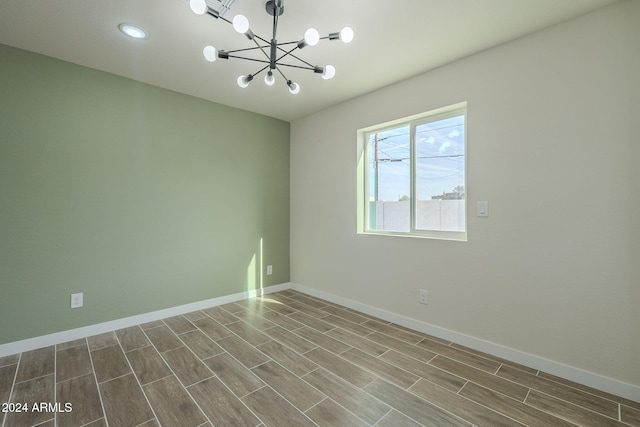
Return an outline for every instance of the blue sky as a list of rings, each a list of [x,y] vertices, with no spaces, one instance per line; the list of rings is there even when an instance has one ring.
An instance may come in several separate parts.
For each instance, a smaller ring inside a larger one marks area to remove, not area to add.
[[[456,116],[416,126],[416,152],[417,160],[416,167],[418,200],[427,200],[444,192],[450,192],[458,186],[464,186],[464,156],[465,152],[464,129],[464,116]],[[377,133],[378,139],[378,200],[397,201],[401,196],[410,195],[409,181],[410,167],[410,126],[402,126]],[[374,186],[375,178],[374,166],[375,162],[375,132],[368,135],[368,145],[371,197],[375,194]]]

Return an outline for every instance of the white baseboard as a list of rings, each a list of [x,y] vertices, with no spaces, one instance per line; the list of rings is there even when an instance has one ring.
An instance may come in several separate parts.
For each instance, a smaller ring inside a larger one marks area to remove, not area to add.
[[[111,321],[0,345],[0,357],[6,356],[66,342],[174,316],[242,300],[260,295],[291,289],[341,305],[417,331],[431,335],[529,367],[581,384],[638,402],[640,402],[640,386],[627,383],[586,371],[538,356],[530,354],[454,331],[373,307],[352,300],[294,283],[285,283],[258,290],[247,291],[170,308]]]
[[[292,288],[289,282],[256,290],[252,290],[178,306],[106,322],[70,330],[55,333],[0,345],[0,357],[11,355],[40,348],[88,337],[111,331],[187,313],[212,307],[242,300],[260,295],[277,292]]]
[[[534,355],[437,326],[373,307],[348,299],[291,282],[291,289],[335,303],[408,328],[440,338],[483,352],[590,387],[640,403],[640,386],[627,383]]]

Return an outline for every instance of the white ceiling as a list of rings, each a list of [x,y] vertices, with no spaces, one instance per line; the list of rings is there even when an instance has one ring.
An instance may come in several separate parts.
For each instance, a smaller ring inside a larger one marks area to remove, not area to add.
[[[272,88],[264,85],[261,74],[246,90],[236,85],[237,76],[257,71],[261,65],[239,60],[205,62],[201,49],[208,44],[227,50],[251,47],[251,42],[225,22],[206,15],[195,15],[184,0],[0,0],[0,43],[28,50],[212,101],[290,121],[464,57],[618,1],[615,0],[285,0],[285,14],[279,20],[278,41],[299,40],[307,28],[316,27],[323,37],[348,25],[355,30],[355,40],[350,44],[324,40],[319,45],[299,51],[299,56],[313,64],[335,66],[337,73],[333,80],[325,80],[307,70],[287,70],[288,77],[302,85],[300,95],[291,95],[281,77]],[[255,33],[269,40],[272,19],[264,10],[265,0],[239,0],[234,11],[247,16]],[[131,40],[117,30],[121,22],[137,23],[151,34],[147,40]]]

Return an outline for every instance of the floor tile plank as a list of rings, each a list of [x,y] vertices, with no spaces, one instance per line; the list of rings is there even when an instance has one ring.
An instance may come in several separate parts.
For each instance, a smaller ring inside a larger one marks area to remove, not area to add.
[[[628,407],[629,406],[622,405],[620,409],[621,415],[621,421],[630,425],[635,426],[640,426],[640,410]]]
[[[187,332],[192,331],[197,329],[195,325],[194,325],[188,320],[182,316],[175,316],[165,319],[164,318],[164,323],[177,335]]]
[[[0,404],[4,403],[9,401],[10,396],[16,372],[17,368],[17,363],[12,365],[8,365],[0,368]],[[3,415],[0,415],[0,425],[2,425],[2,421]]]
[[[559,383],[581,392],[600,397],[606,400],[617,402],[621,404],[640,411],[640,401],[634,401],[613,395],[604,391],[598,390],[588,386],[579,384],[569,380],[561,378],[551,374],[543,372],[539,372],[537,377],[548,379],[554,382]]]
[[[538,427],[575,427],[575,424],[565,421],[533,407],[489,389],[470,382],[463,387],[459,394],[478,403],[510,417],[524,424]]]
[[[91,373],[62,382],[58,382],[56,393],[56,401],[62,405],[71,404],[70,411],[64,411],[57,414],[57,424],[61,426],[70,427],[83,426],[92,422],[102,419],[104,415],[96,381],[92,371]]]
[[[217,341],[218,346],[219,345],[240,362],[248,368],[252,368],[269,360],[269,357],[237,336],[231,336]]]
[[[234,315],[223,308],[223,307],[218,306],[201,310],[206,314],[215,320],[219,323],[223,325],[228,325],[226,324],[237,322],[238,318]]]
[[[187,389],[196,402],[215,426],[223,426],[254,427],[260,425],[261,421],[217,378],[211,378],[191,386]]]
[[[351,332],[359,336],[363,337],[368,335],[374,331],[372,329],[367,327],[366,323],[355,323],[335,315],[332,314],[322,318],[322,320],[336,327],[338,327]]]
[[[420,427],[424,425],[415,421],[403,414],[394,409],[395,410],[390,411],[387,415],[376,424],[376,427]]]
[[[341,354],[341,357],[360,367],[373,373],[383,379],[404,389],[408,388],[419,380],[419,377],[382,360],[369,355],[357,349],[352,349]]]
[[[379,358],[397,366],[401,366],[403,369],[442,387],[450,391],[457,392],[464,386],[467,380],[463,378],[430,365],[398,352],[394,350],[390,350]]]
[[[365,387],[364,390],[417,422],[427,425],[442,426],[471,426],[472,424],[442,409],[407,391],[401,389],[383,380],[378,379]]]
[[[193,351],[200,359],[204,359],[223,353],[223,349],[200,330],[196,330],[179,335],[179,337],[189,349]]]
[[[496,427],[501,426],[507,427],[518,426],[524,426],[524,424],[518,422],[484,406],[470,400],[457,394],[424,380],[421,380],[408,390],[428,402],[478,426],[492,426]]]
[[[493,374],[500,368],[501,364],[499,362],[479,356],[475,354],[468,352],[434,341],[428,339],[424,339],[417,344],[416,346],[448,358],[474,367],[489,373]]]
[[[241,311],[233,313],[237,318],[245,322],[258,330],[263,331],[272,327],[276,326],[276,324],[264,317],[248,310],[242,309]],[[269,312],[272,314],[278,315],[280,314],[273,312]]]
[[[389,412],[391,408],[389,406],[360,389],[355,387],[337,376],[324,369],[320,368],[304,376],[303,379],[313,386],[318,390],[361,419],[370,424],[373,425]]]
[[[116,345],[115,346],[107,347],[92,351],[91,356],[97,380],[100,383],[125,375],[131,372],[128,362],[120,346]]]
[[[379,332],[375,332],[367,336],[367,339],[395,350],[398,352],[422,362],[427,362],[435,357],[436,353],[406,342],[399,340]]]
[[[369,425],[330,399],[326,399],[321,402],[304,413],[319,426],[328,427],[366,427]]]
[[[207,359],[205,363],[225,384],[237,397],[242,397],[266,385],[252,372],[247,368],[241,364],[228,354],[226,353]]]
[[[48,402],[55,403],[54,395],[55,395],[54,373],[20,382],[15,384],[11,398],[11,402],[16,403],[26,404],[26,412],[10,412],[6,414],[5,427],[20,427],[36,425],[54,418],[54,413],[32,411],[33,405],[42,402]],[[29,364],[37,360],[42,360],[46,363],[49,353],[54,348],[52,347],[45,352],[30,352]],[[31,366],[26,374],[32,374],[39,371]]]
[[[23,352],[20,360],[16,379],[16,383],[48,375],[53,374],[55,370],[55,346],[50,346],[44,348]]]
[[[170,328],[165,325],[160,326],[145,330],[145,332],[149,339],[160,353],[178,348],[184,345],[182,342],[173,332]]]
[[[238,321],[236,318],[236,322],[232,323],[226,325],[227,328],[246,341],[250,344],[254,346],[262,344],[271,340],[271,338],[252,326],[248,324],[243,321]]]
[[[215,341],[225,338],[232,335],[232,332],[221,324],[213,319],[209,317],[193,321],[193,324],[197,327],[210,338]]]
[[[124,376],[99,384],[99,388],[102,398],[105,413],[109,426],[128,427],[133,427],[155,418],[154,414],[148,404],[144,394],[133,374],[129,374]]]
[[[458,376],[474,382],[488,388],[523,402],[529,390],[529,388],[473,367],[439,355],[431,360],[429,364]]]
[[[125,355],[129,362],[138,381],[143,385],[166,377],[173,374],[167,365],[164,360],[153,346],[148,346],[125,353]]]
[[[124,351],[126,352],[147,346],[151,344],[147,337],[139,326],[134,326],[114,331]]]
[[[274,340],[272,340],[267,343],[258,346],[257,348],[272,359],[279,363],[287,369],[299,376],[304,375],[318,368],[318,365],[303,356],[280,343]]]
[[[92,336],[87,338],[88,345],[90,350],[91,351],[119,344],[118,343],[118,339],[114,331]]]
[[[330,324],[312,316],[306,313],[300,312],[289,314],[290,318],[305,325],[318,331],[323,333],[335,328],[335,325]]]
[[[275,362],[271,361],[255,367],[252,372],[292,404],[299,410],[304,412],[324,399],[324,396],[304,381]]]
[[[264,423],[269,426],[297,426],[295,427],[315,426],[315,424],[307,417],[269,387],[264,387],[248,395],[242,399],[247,406],[262,419]]]
[[[275,340],[276,340],[287,346],[298,353],[304,353],[317,347],[317,345],[301,337],[290,331],[278,326],[264,331],[268,335]]]
[[[282,313],[275,311],[271,311],[262,314],[261,316],[274,324],[284,329],[291,331],[299,328],[305,326],[302,324],[292,319],[286,315],[288,313]]]
[[[16,354],[12,355],[0,357],[0,367],[2,367],[12,365],[17,365],[19,361],[20,357],[20,354]]]
[[[211,377],[214,375],[208,367],[186,347],[180,347],[180,348],[163,353],[162,356],[178,378],[185,387]]]
[[[373,320],[369,320],[362,325],[375,331],[395,338],[408,343],[412,344],[416,344],[422,340],[423,336],[416,333],[405,328],[397,327],[395,325],[383,323],[383,322]]]
[[[373,356],[380,356],[389,350],[389,348],[339,327],[325,333],[329,336]]]
[[[536,390],[532,390],[527,397],[525,403],[539,409],[557,416],[562,419],[581,425],[587,425],[591,427],[610,426],[622,426],[622,423],[584,408],[559,399]]]
[[[328,306],[321,308],[322,311],[326,311],[328,313],[336,316],[344,320],[357,324],[361,324],[365,322],[370,319],[366,317],[338,306]]]
[[[83,345],[71,347],[57,351],[56,356],[56,381],[61,382],[73,378],[85,375],[93,372],[91,360],[86,342]]]
[[[350,346],[327,335],[309,327],[303,327],[293,332],[297,335],[313,343],[322,348],[335,354],[339,354],[350,349]]]
[[[164,427],[196,427],[206,422],[207,420],[192,398],[182,386],[176,377],[171,376],[143,386],[145,392],[160,424]]]
[[[503,365],[496,375],[524,385],[587,409],[601,414],[611,418],[618,419],[618,403],[589,394],[540,376],[535,376],[531,374],[506,365]]]
[[[357,366],[352,363],[321,348],[317,348],[305,354],[305,356],[320,366],[333,373],[341,378],[357,387],[363,387],[376,379],[375,375]]]

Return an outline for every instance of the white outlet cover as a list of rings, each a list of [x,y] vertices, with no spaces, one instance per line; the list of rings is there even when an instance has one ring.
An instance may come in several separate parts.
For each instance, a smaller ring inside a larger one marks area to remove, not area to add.
[[[71,294],[71,308],[79,308],[83,307],[83,293],[74,293],[76,294]]]

